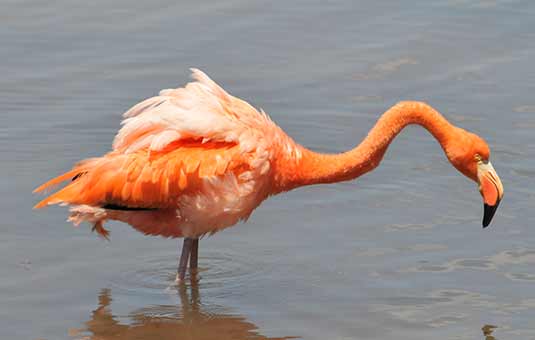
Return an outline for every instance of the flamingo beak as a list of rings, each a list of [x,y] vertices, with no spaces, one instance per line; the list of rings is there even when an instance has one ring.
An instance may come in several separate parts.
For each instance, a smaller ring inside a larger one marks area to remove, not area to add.
[[[503,187],[502,183],[491,163],[489,162],[480,161],[478,164],[478,173],[479,189],[484,201],[484,214],[482,224],[484,229],[489,225],[496,211],[503,196]]]

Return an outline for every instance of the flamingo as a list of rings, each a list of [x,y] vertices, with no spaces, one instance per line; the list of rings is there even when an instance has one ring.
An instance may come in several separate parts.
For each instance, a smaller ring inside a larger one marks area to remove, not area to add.
[[[481,137],[451,124],[440,113],[424,102],[410,101],[399,102],[384,113],[360,144],[347,152],[336,154],[323,154],[312,151],[298,144],[270,119],[266,113],[231,95],[200,70],[192,69],[193,81],[181,88],[161,90],[158,95],[138,103],[126,112],[120,129],[114,139],[111,151],[103,156],[80,161],[69,171],[39,186],[34,192],[39,192],[70,180],[66,186],[36,204],[34,209],[54,204],[70,205],[70,215],[68,220],[77,225],[84,221],[89,222],[93,230],[106,239],[109,235],[103,224],[108,220],[123,221],[144,234],[184,239],[177,272],[177,281],[184,280],[189,261],[190,272],[197,270],[199,237],[211,235],[240,221],[245,221],[259,204],[270,196],[288,191],[302,186],[351,180],[375,169],[380,163],[391,141],[408,124],[418,124],[425,128],[437,139],[450,163],[461,173],[478,184],[484,203],[483,228],[489,225],[503,196],[503,186],[489,159],[490,153],[488,145]]]

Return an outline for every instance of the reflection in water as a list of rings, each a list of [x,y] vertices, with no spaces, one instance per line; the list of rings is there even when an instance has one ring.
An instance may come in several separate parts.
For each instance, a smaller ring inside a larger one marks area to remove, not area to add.
[[[86,327],[70,331],[71,335],[80,340],[100,340],[141,339],[145,340],[158,339],[173,339],[206,340],[212,339],[227,340],[249,339],[254,340],[260,340],[264,339],[273,340],[291,339],[296,337],[268,338],[257,333],[257,327],[246,320],[244,316],[230,314],[216,313],[212,307],[209,312],[200,302],[198,284],[192,284],[190,297],[184,284],[178,288],[181,302],[181,306],[153,306],[137,310],[129,314],[130,323],[122,323],[113,315],[110,307],[112,299],[110,289],[103,289],[100,293],[98,299],[98,308],[92,312],[91,319],[85,323]]]
[[[497,326],[490,325],[486,325],[482,327],[482,330],[485,337],[485,340],[496,340],[496,339],[492,334],[495,328],[496,330]]]

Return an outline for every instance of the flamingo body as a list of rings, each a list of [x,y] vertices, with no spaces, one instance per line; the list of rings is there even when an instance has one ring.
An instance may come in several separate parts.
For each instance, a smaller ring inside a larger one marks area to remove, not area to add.
[[[113,145],[113,151],[102,157],[85,160],[79,163],[70,171],[40,186],[36,191],[41,191],[68,179],[76,178],[64,188],[37,204],[37,209],[50,204],[65,203],[70,205],[71,214],[69,220],[76,224],[85,221],[92,223],[98,232],[107,237],[107,232],[101,225],[108,219],[119,220],[128,223],[145,234],[169,237],[198,237],[208,233],[213,233],[247,218],[257,206],[273,192],[274,184],[273,168],[274,158],[283,152],[290,158],[299,155],[296,146],[263,112],[259,112],[247,103],[230,95],[199,70],[193,69],[195,81],[182,88],[161,91],[159,95],[139,103],[125,113],[122,127],[116,136]],[[105,207],[123,207],[136,209],[109,209]]]

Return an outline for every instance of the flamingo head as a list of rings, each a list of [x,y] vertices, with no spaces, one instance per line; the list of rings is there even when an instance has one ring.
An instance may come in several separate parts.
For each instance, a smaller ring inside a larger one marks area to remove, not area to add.
[[[469,178],[476,182],[483,199],[484,207],[483,228],[487,227],[490,223],[494,215],[503,196],[504,189],[500,179],[490,161],[490,150],[486,142],[480,137],[474,134],[458,128],[457,133],[452,135],[445,149],[448,158],[452,165]]]

